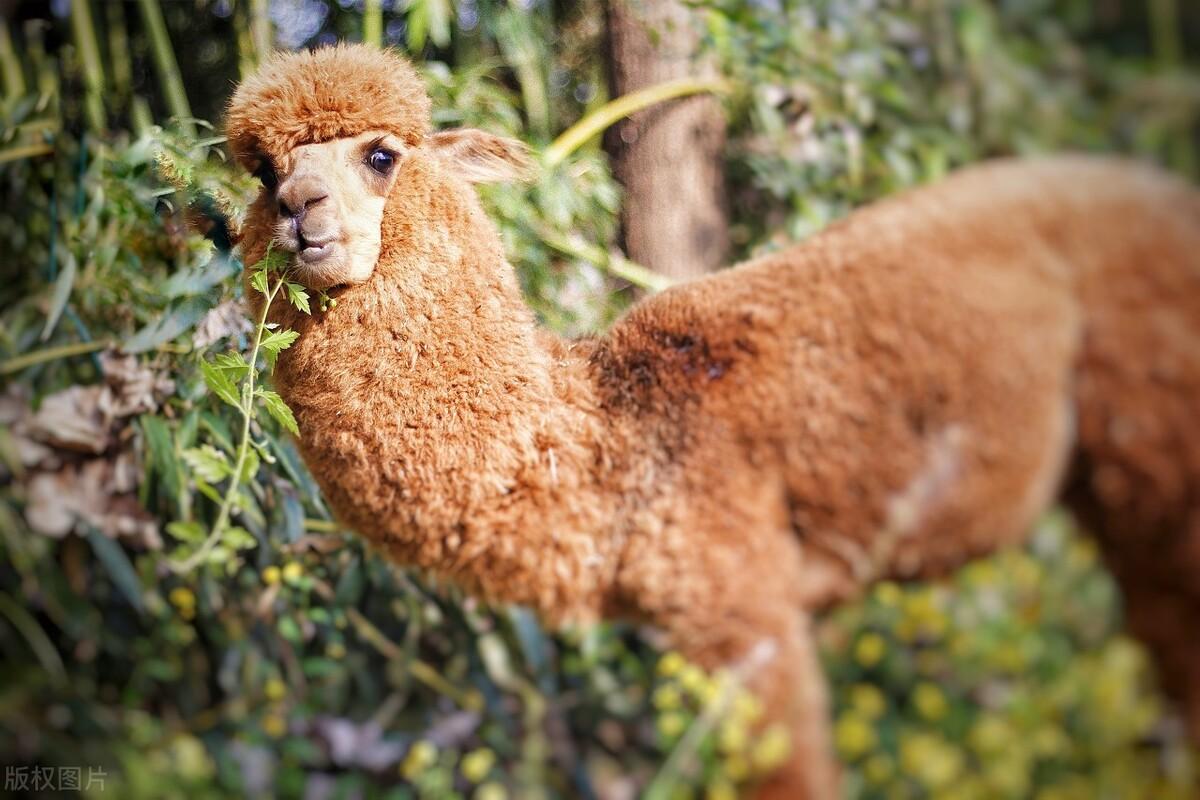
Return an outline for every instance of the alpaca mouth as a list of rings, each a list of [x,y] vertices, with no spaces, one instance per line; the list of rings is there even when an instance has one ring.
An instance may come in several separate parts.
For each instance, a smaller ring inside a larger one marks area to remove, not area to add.
[[[307,243],[298,251],[297,255],[300,260],[310,265],[324,260],[331,255],[334,249],[333,243],[328,242],[318,244]]]

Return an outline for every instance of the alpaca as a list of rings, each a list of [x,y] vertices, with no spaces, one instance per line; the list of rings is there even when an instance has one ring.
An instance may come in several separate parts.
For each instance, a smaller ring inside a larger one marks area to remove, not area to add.
[[[521,145],[476,130],[430,133],[429,98],[411,66],[399,56],[359,45],[274,56],[235,91],[226,119],[231,151],[265,186],[247,215],[240,244],[247,265],[261,260],[270,243],[292,252],[295,278],[338,299],[336,306],[308,317],[280,304],[269,318],[302,334],[279,359],[273,380],[299,420],[301,453],[339,519],[397,562],[448,577],[488,600],[530,605],[552,623],[618,618],[654,623],[688,656],[707,667],[755,662],[748,679],[773,718],[789,726],[793,755],[759,792],[762,797],[827,798],[838,795],[824,685],[809,628],[812,614],[880,579],[934,576],[1024,535],[1037,515],[1062,493],[1090,524],[1127,593],[1130,625],[1157,654],[1163,681],[1200,732],[1200,641],[1187,630],[1200,606],[1200,434],[1200,195],[1176,180],[1130,163],[1076,157],[986,164],[858,211],[807,242],[641,300],[603,336],[567,341],[538,328],[471,183],[517,177],[529,167]]]

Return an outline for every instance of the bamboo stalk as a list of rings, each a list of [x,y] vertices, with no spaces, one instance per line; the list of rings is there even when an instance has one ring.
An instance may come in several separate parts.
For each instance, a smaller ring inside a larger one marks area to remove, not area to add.
[[[665,82],[621,96],[601,106],[581,119],[557,137],[544,152],[543,163],[548,167],[554,167],[590,139],[621,119],[650,106],[667,100],[698,93],[726,93],[729,89],[728,83],[720,79],[686,78]]]
[[[363,25],[362,42],[377,47],[382,47],[382,0],[365,0],[363,15]]]
[[[274,38],[269,13],[269,0],[250,0],[250,23],[251,35],[254,51],[253,56],[255,66],[274,49]]]
[[[111,344],[106,341],[87,341],[58,346],[23,354],[9,359],[0,363],[0,374],[10,374],[34,365],[64,358],[92,353],[102,350]]]
[[[24,26],[26,52],[33,69],[39,99],[38,110],[42,112],[52,99],[58,97],[58,68],[55,60],[47,55],[44,41],[45,25],[42,20],[30,20]]]
[[[90,7],[89,0],[73,0],[70,11],[72,35],[77,52],[85,89],[84,111],[88,126],[95,133],[102,134],[106,128],[103,98],[104,92],[104,76],[96,33]]]
[[[137,136],[141,136],[147,133],[154,124],[153,117],[148,101],[143,96],[135,94],[131,100],[130,116],[133,130]]]
[[[1183,51],[1184,47],[1178,0],[1151,0],[1148,5],[1153,53],[1159,69],[1168,72],[1179,70],[1183,63]],[[1196,151],[1191,135],[1194,128],[1194,115],[1188,115],[1185,123],[1171,135],[1167,143],[1171,163],[1177,169],[1188,176],[1196,176]]]
[[[168,109],[183,132],[190,136],[195,136],[196,132],[189,103],[167,29],[158,0],[138,0],[142,19],[151,43],[156,71],[162,85]]]
[[[0,67],[3,71],[4,95],[6,100],[11,100],[26,95],[27,89],[22,66],[16,55],[10,30],[7,21],[4,17],[0,17]]]
[[[587,261],[605,270],[611,274],[645,290],[653,292],[661,291],[672,284],[671,279],[653,271],[620,255],[611,253],[603,248],[583,241],[577,238],[567,238],[549,230],[539,230],[538,234],[545,244],[567,255]]]
[[[522,97],[522,102],[529,127],[534,136],[548,138],[550,130],[550,111],[545,75],[531,28],[533,18],[528,14],[507,9],[498,20],[497,39],[505,59],[515,71]]]
[[[53,145],[44,142],[16,146],[0,150],[0,164],[53,153],[54,149]]]
[[[129,41],[123,3],[119,2],[110,2],[105,4],[108,39],[108,49],[110,60],[114,102],[114,113],[120,115],[129,104],[133,75]]]

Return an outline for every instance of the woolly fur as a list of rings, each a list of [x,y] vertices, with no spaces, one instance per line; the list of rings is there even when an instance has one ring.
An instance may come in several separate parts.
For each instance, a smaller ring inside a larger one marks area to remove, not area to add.
[[[280,306],[270,316],[302,335],[280,358],[274,380],[300,420],[302,453],[338,516],[395,560],[451,577],[489,599],[529,604],[552,621],[616,616],[656,623],[690,656],[709,667],[741,663],[765,641],[769,657],[750,674],[774,717],[790,725],[795,753],[762,796],[834,798],[837,774],[828,747],[826,701],[807,616],[883,577],[933,576],[1006,542],[1017,542],[1067,479],[1068,495],[1096,531],[1127,592],[1131,625],[1157,653],[1166,685],[1200,725],[1200,641],[1187,627],[1200,617],[1200,407],[1200,198],[1191,188],[1151,170],[1119,162],[1078,158],[990,163],[859,211],[805,243],[643,300],[601,338],[565,342],[538,328],[471,186],[422,145],[430,105],[410,66],[395,55],[345,47],[277,57],[236,92],[227,123],[235,151],[283,154],[292,146],[383,126],[411,142],[384,210],[382,254],[370,280],[335,290],[336,307],[309,317]],[[251,264],[266,250],[273,210],[265,197],[251,211],[242,245]]]

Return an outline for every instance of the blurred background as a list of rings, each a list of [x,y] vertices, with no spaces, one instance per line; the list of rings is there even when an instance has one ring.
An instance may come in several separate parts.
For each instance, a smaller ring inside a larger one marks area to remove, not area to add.
[[[447,588],[384,565],[333,523],[284,429],[269,416],[254,419],[255,469],[231,478],[205,457],[233,450],[240,414],[207,389],[200,364],[249,343],[230,232],[256,185],[227,163],[219,121],[232,87],[270,51],[358,39],[400,49],[418,62],[433,97],[437,126],[473,125],[526,140],[541,163],[532,185],[488,187],[484,196],[531,303],[547,326],[570,335],[600,330],[641,294],[804,237],[860,205],[986,157],[1067,149],[1132,153],[1195,180],[1200,169],[1200,6],[1188,0],[511,0],[0,0],[0,649],[0,761],[5,793],[13,796],[400,798],[730,798],[781,757],[777,742],[750,734],[758,710],[749,696],[714,711],[715,679],[658,647],[653,633],[617,625],[550,633],[523,609],[488,609]],[[1199,766],[1141,648],[1122,633],[1120,596],[1090,543],[1065,514],[1050,513],[1025,548],[1000,553],[934,585],[886,585],[821,621],[820,634],[835,707],[834,735],[850,798],[1193,798]],[[208,551],[202,543],[226,495],[234,498],[234,523]]]

